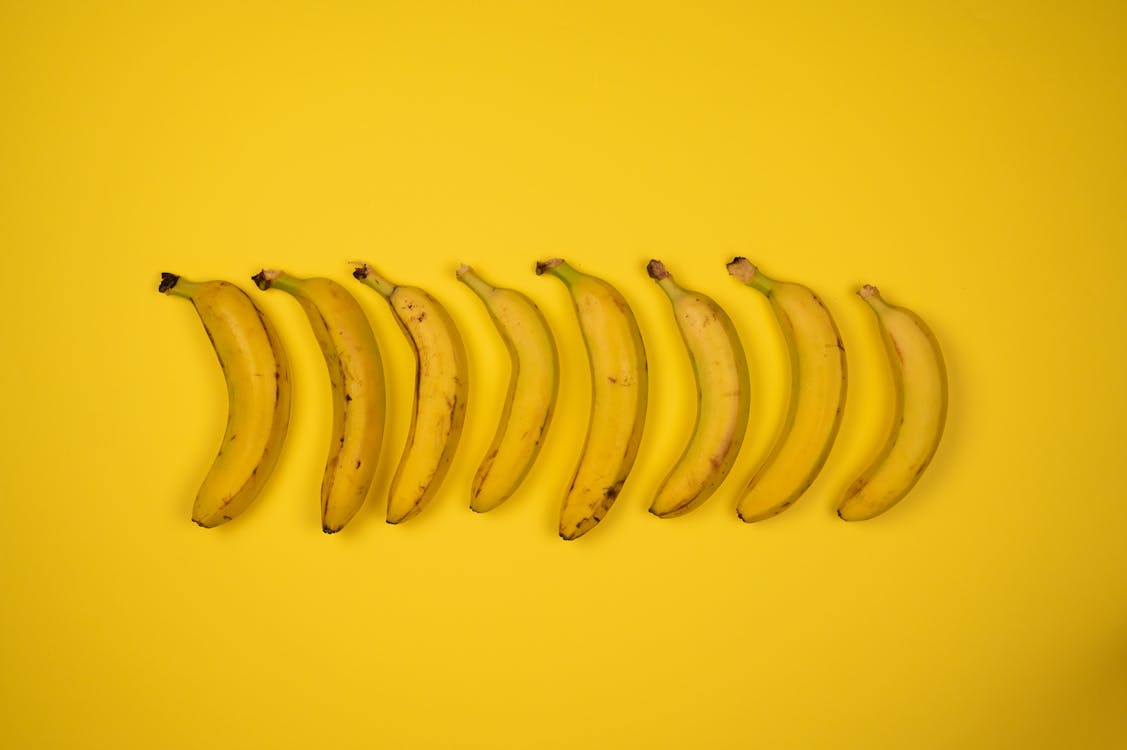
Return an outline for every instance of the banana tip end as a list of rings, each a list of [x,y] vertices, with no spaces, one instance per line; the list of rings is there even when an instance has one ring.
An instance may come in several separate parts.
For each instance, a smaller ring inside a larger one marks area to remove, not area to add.
[[[756,266],[743,256],[736,256],[726,266],[728,273],[746,284],[757,272]]]
[[[264,291],[270,288],[273,281],[281,275],[281,271],[273,269],[266,269],[264,268],[251,278],[259,289]]]
[[[547,260],[537,262],[535,268],[535,272],[538,276],[555,269],[564,262],[561,258],[552,258]]]
[[[865,284],[862,288],[858,290],[857,294],[864,299],[869,299],[875,297],[879,297],[880,295],[879,289],[875,286],[870,284]]]
[[[668,278],[670,274],[662,262],[656,259],[651,259],[647,265],[647,272],[652,279],[659,281],[663,279]]]
[[[178,275],[166,272],[161,272],[161,280],[158,286],[158,291],[161,293],[167,293],[176,286],[180,278]]]

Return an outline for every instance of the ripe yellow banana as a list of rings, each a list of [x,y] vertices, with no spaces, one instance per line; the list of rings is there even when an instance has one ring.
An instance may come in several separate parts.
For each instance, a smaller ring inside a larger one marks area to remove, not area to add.
[[[942,435],[947,411],[947,380],[944,362],[937,340],[924,322],[910,310],[885,303],[875,286],[866,285],[858,292],[876,314],[893,374],[895,397],[893,426],[877,459],[847,490],[837,510],[839,517],[849,521],[866,520],[886,511],[904,497],[916,483],[932,459]]]
[[[737,333],[729,317],[716,302],[704,295],[680,287],[659,260],[651,260],[646,270],[669,297],[686,348],[692,362],[697,386],[698,404],[695,428],[680,458],[661,485],[649,511],[660,517],[672,517],[692,511],[714,493],[727,475],[743,442],[749,416],[750,390],[747,360]]]
[[[285,351],[274,327],[243,290],[225,281],[192,282],[173,274],[163,273],[159,292],[186,298],[192,302],[213,345],[225,377],[228,393],[227,425],[218,454],[200,488],[192,511],[192,521],[203,527],[213,527],[232,520],[249,506],[270,476],[277,462],[288,424],[290,410],[291,384]]]
[[[746,522],[762,520],[778,514],[797,501],[815,479],[826,461],[840,425],[846,391],[846,359],[840,336],[830,313],[815,293],[800,284],[776,281],[764,275],[745,258],[737,257],[727,265],[729,273],[745,284],[763,293],[769,300],[785,339],[789,355],[791,381],[789,403],[782,428],[771,450],[744,490],[736,506],[739,517]]]
[[[378,274],[370,265],[361,263],[354,271],[354,277],[381,294],[389,304],[416,357],[416,374],[412,416],[406,446],[390,487],[386,521],[394,525],[416,516],[437,492],[448,469],[461,435],[465,416],[469,375],[466,355],[461,337],[453,320],[442,305],[424,290],[412,286],[394,285]]]
[[[384,379],[379,351],[371,326],[358,302],[339,284],[326,278],[298,278],[277,270],[263,270],[252,278],[261,290],[276,288],[295,297],[308,317],[328,368],[333,400],[332,436],[321,493],[322,528],[325,533],[337,533],[354,516],[366,499],[378,462],[383,433],[385,409]]]
[[[592,402],[587,436],[575,475],[562,503],[559,532],[563,539],[572,540],[589,531],[605,516],[619,495],[635,460],[644,425],[648,387],[648,374],[644,345],[634,316],[626,301],[614,287],[599,278],[577,271],[560,258],[537,263],[536,274],[550,273],[562,281],[570,293],[587,349],[592,385]]]
[[[525,295],[514,290],[493,287],[480,278],[471,267],[462,264],[456,275],[481,298],[503,339],[509,354],[511,366],[510,381],[495,436],[474,478],[471,493],[471,510],[485,512],[498,506],[517,490],[535,460],[552,417],[558,389],[558,354],[553,336],[539,308]]]

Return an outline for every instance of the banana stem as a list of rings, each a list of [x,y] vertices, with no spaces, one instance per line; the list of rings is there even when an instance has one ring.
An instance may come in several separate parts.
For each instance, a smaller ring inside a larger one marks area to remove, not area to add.
[[[683,296],[685,292],[675,281],[664,265],[660,260],[653,259],[647,265],[647,271],[650,277],[655,280],[671,300]]]
[[[369,286],[388,299],[394,293],[396,286],[380,275],[374,270],[372,266],[366,263],[358,263],[353,273],[354,278]]]
[[[185,279],[179,275],[163,272],[161,281],[158,287],[158,291],[162,293],[190,299],[197,291],[199,284]]]
[[[580,278],[583,275],[577,271],[561,258],[554,258],[536,263],[535,271],[537,275],[541,275],[545,273],[549,273],[555,276],[569,286]]]
[[[769,297],[774,289],[776,282],[759,271],[757,267],[744,257],[736,257],[726,265],[729,274],[748,286],[752,287]]]
[[[875,312],[880,313],[888,309],[890,306],[880,295],[879,289],[876,286],[865,284],[857,293]]]
[[[293,277],[281,270],[275,269],[264,269],[251,278],[259,289],[264,291],[272,288],[276,288],[296,296],[300,296],[302,279],[297,277]]]
[[[485,299],[491,295],[496,289],[478,276],[472,267],[462,264],[456,271],[457,278],[468,286],[481,298]]]

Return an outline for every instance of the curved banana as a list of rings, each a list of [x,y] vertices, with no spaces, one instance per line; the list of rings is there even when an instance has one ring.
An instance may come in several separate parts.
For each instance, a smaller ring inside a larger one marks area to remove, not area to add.
[[[231,520],[244,511],[256,497],[275,468],[287,429],[290,411],[291,383],[285,351],[273,325],[242,289],[225,281],[193,282],[173,274],[163,272],[159,292],[186,298],[192,302],[212,343],[225,377],[228,394],[227,424],[219,452],[200,488],[193,507],[192,520],[202,527],[214,527]]]
[[[644,345],[634,316],[626,301],[615,288],[603,280],[577,271],[560,258],[537,263],[536,274],[550,273],[562,281],[571,295],[588,354],[592,387],[592,402],[587,436],[574,477],[562,503],[559,532],[563,539],[572,540],[589,531],[605,516],[619,495],[636,457],[645,419],[648,377]]]
[[[436,493],[448,469],[461,435],[464,421],[469,377],[465,350],[456,325],[443,306],[431,295],[419,288],[392,284],[378,274],[370,265],[361,263],[353,272],[354,277],[378,292],[386,299],[414,352],[417,364],[412,415],[406,446],[390,487],[386,521],[394,525],[416,516]]]
[[[733,323],[720,306],[705,295],[680,287],[659,260],[651,260],[646,270],[669,297],[686,348],[692,362],[697,386],[698,406],[694,431],[681,456],[661,485],[649,510],[658,517],[672,517],[692,511],[714,493],[727,475],[743,442],[749,416],[750,390],[747,360]]]
[[[895,397],[893,427],[877,459],[848,489],[836,511],[843,520],[854,521],[872,518],[892,507],[910,491],[931,461],[942,435],[947,411],[947,380],[944,362],[937,340],[924,322],[910,310],[885,303],[875,286],[866,285],[858,292],[877,316],[893,374]]]
[[[539,308],[525,295],[514,290],[493,287],[479,277],[470,266],[461,265],[456,276],[481,298],[503,339],[510,358],[511,371],[508,389],[495,436],[474,478],[471,493],[471,510],[485,512],[495,508],[515,492],[527,474],[537,456],[554,411],[559,379],[558,354],[553,336]]]
[[[841,423],[847,380],[845,351],[832,316],[817,295],[801,284],[775,281],[764,275],[745,258],[737,257],[726,265],[729,273],[745,284],[763,293],[769,300],[787,345],[791,378],[789,402],[782,428],[772,448],[743,491],[737,505],[738,516],[746,523],[762,520],[780,513],[796,501],[812,483],[825,463]]]
[[[338,283],[324,278],[298,278],[277,270],[263,270],[252,278],[261,290],[276,288],[295,297],[308,317],[328,368],[333,404],[332,436],[321,492],[322,529],[326,534],[340,531],[362,506],[370,488],[378,461],[384,426],[385,400],[383,372],[379,351],[371,326],[358,302]]]

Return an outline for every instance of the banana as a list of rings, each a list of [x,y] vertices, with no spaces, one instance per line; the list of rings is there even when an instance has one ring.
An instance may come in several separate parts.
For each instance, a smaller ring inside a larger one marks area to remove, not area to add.
[[[243,290],[225,281],[193,282],[173,274],[163,273],[158,290],[163,293],[186,298],[192,302],[212,343],[225,377],[228,394],[227,424],[219,452],[201,486],[194,504],[191,520],[203,527],[214,527],[231,520],[244,511],[256,497],[275,468],[287,429],[290,411],[291,383],[286,355],[274,326]]]
[[[381,358],[371,326],[358,302],[339,284],[326,278],[298,278],[277,270],[263,270],[252,278],[261,290],[276,288],[295,297],[308,317],[328,368],[333,404],[332,436],[321,492],[322,529],[326,534],[340,531],[363,505],[374,477],[382,441],[385,411],[385,391]]]
[[[412,415],[406,446],[390,487],[386,521],[394,525],[416,516],[437,492],[448,469],[461,435],[465,417],[469,376],[466,354],[461,337],[453,320],[442,305],[424,290],[412,286],[394,285],[381,276],[368,264],[360,263],[353,273],[354,277],[381,294],[388,302],[416,357],[416,373]]]
[[[680,287],[659,260],[651,260],[647,267],[648,273],[669,297],[682,338],[693,365],[697,388],[698,404],[695,428],[681,456],[661,485],[649,510],[658,517],[672,517],[692,511],[715,492],[729,472],[743,441],[749,416],[750,390],[747,360],[737,333],[730,318],[716,302],[704,295]]]
[[[943,358],[936,338],[924,322],[910,310],[885,303],[876,287],[867,284],[858,293],[870,306],[877,317],[893,374],[895,401],[892,428],[876,460],[847,490],[837,509],[842,520],[853,521],[870,519],[889,509],[910,491],[929,464],[939,444],[945,424],[947,407],[947,378]]]
[[[561,506],[559,533],[564,540],[576,539],[594,527],[607,513],[619,495],[636,458],[645,419],[648,384],[647,364],[643,342],[634,316],[626,301],[615,288],[603,280],[576,270],[560,258],[537,263],[536,274],[550,273],[563,282],[570,293],[586,346],[592,383],[592,401],[587,435],[575,474]]]
[[[558,389],[559,369],[557,348],[549,327],[538,307],[525,295],[514,290],[493,287],[480,278],[470,266],[461,265],[456,276],[481,298],[503,339],[510,358],[510,381],[495,436],[474,478],[471,491],[471,510],[484,513],[498,506],[516,491],[536,459],[553,414]]]
[[[824,465],[840,426],[846,391],[846,357],[838,330],[828,310],[815,293],[800,284],[776,281],[764,275],[745,258],[736,257],[726,266],[730,274],[767,297],[777,319],[788,349],[791,380],[789,402],[782,428],[772,448],[743,491],[737,505],[738,516],[745,522],[753,522],[777,515],[796,501],[812,483]]]

